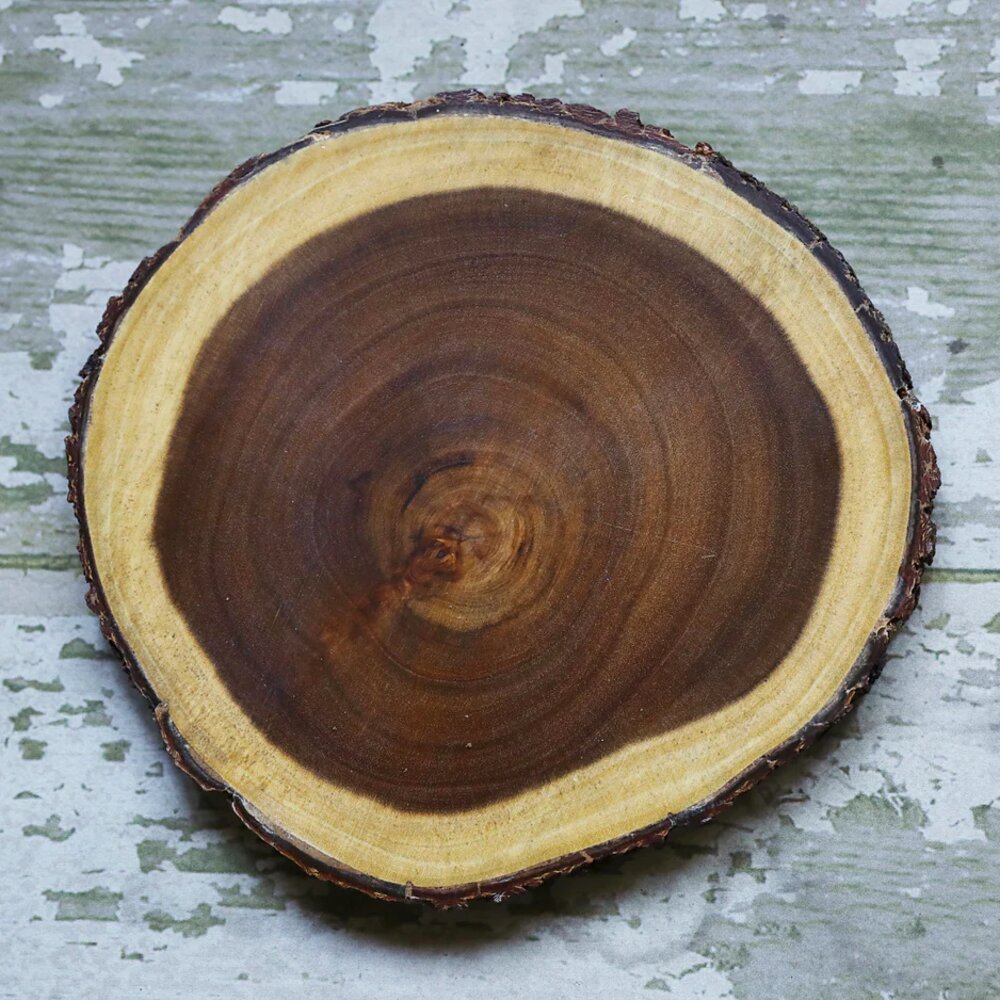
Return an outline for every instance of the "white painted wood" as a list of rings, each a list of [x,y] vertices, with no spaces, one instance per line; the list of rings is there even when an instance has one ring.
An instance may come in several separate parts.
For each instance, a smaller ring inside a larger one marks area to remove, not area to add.
[[[0,995],[12,997],[481,996],[510,992],[533,997],[589,996],[982,998],[1000,994],[1000,484],[1000,346],[996,331],[1000,201],[1000,14],[991,0],[871,0],[846,3],[709,0],[584,4],[578,0],[299,2],[169,4],[0,0],[0,283],[0,728],[0,883],[2,887]],[[711,825],[513,901],[450,913],[386,906],[311,881],[260,844],[170,765],[142,699],[131,689],[84,608],[60,458],[66,407],[107,296],[118,291],[137,260],[171,237],[211,185],[245,156],[283,144],[319,120],[376,100],[468,86],[533,90],[614,109],[625,104],[689,142],[704,139],[798,204],[847,255],[892,326],[935,421],[942,468],[939,556],[918,612],[897,642],[885,674],[859,711],[820,745]]]

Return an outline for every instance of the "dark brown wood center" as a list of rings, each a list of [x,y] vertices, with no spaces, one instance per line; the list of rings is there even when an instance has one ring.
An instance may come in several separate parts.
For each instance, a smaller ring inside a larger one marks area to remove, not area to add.
[[[830,414],[779,325],[755,298],[690,247],[625,217],[579,201],[514,189],[478,189],[401,202],[318,236],[272,268],[211,333],[188,384],[157,508],[154,538],[172,597],[235,698],[267,737],[319,775],[403,809],[436,812],[470,808],[509,796],[723,707],[764,681],[796,641],[815,599],[833,536],[840,461]]]

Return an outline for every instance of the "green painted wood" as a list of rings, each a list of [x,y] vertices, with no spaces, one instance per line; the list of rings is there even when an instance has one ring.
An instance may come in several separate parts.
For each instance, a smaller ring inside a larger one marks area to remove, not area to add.
[[[137,0],[0,0],[0,728],[0,839],[4,997],[111,996],[473,996],[503,990],[535,997],[577,995],[772,998],[980,998],[1000,994],[995,954],[1000,918],[1000,349],[996,331],[996,262],[1000,257],[1000,11],[991,0],[875,0],[836,2],[464,0],[148,4]],[[515,900],[448,913],[384,906],[309,880],[246,833],[222,804],[199,792],[169,764],[142,700],[129,686],[84,608],[60,457],[66,407],[104,304],[141,257],[170,238],[207,190],[236,163],[357,105],[465,86],[532,90],[613,109],[627,105],[691,143],[704,139],[796,203],[847,255],[893,328],[936,425],[942,473],[939,558],[882,679],[855,717],[712,825]]]

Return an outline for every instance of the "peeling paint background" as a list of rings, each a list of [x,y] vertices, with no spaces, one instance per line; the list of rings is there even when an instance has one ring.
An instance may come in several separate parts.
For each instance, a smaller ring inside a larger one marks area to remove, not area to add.
[[[672,0],[599,4],[593,0],[300,0],[262,3],[0,0],[0,731],[1,996],[10,997],[450,996],[760,998],[979,1000],[1000,995],[1000,353],[996,319],[1000,205],[1000,10],[994,0]],[[852,261],[873,300],[885,311],[935,423],[944,480],[937,508],[939,551],[918,611],[894,645],[886,672],[858,711],[803,759],[779,773],[714,823],[510,901],[443,913],[384,905],[310,880],[247,833],[222,802],[200,792],[169,763],[152,720],[84,609],[62,458],[67,406],[107,296],[119,291],[138,259],[171,238],[205,193],[237,163],[358,105],[467,86],[521,91],[634,110],[691,144],[702,138],[796,203]]]

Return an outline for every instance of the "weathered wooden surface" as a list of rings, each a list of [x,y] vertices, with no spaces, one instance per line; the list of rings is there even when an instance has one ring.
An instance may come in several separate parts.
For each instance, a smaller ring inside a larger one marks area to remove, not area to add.
[[[0,883],[4,886],[2,996],[108,996],[470,996],[509,991],[528,996],[828,997],[983,998],[1000,992],[1000,646],[1000,346],[996,332],[996,263],[1000,256],[1000,12],[991,0],[877,0],[809,3],[708,0],[599,4],[577,0],[310,2],[169,4],[0,0],[0,207],[0,674],[3,682]],[[810,753],[711,826],[678,834],[661,850],[644,852],[506,903],[447,913],[380,905],[308,880],[245,833],[223,804],[201,794],[169,764],[143,702],[129,686],[83,606],[61,456],[67,402],[107,296],[119,289],[139,257],[168,239],[210,186],[236,163],[354,105],[469,85],[550,93],[612,109],[626,104],[691,143],[704,138],[799,205],[847,255],[895,330],[921,396],[934,413],[944,481],[938,504],[939,554],[919,610],[895,646],[884,676],[859,711]]]

